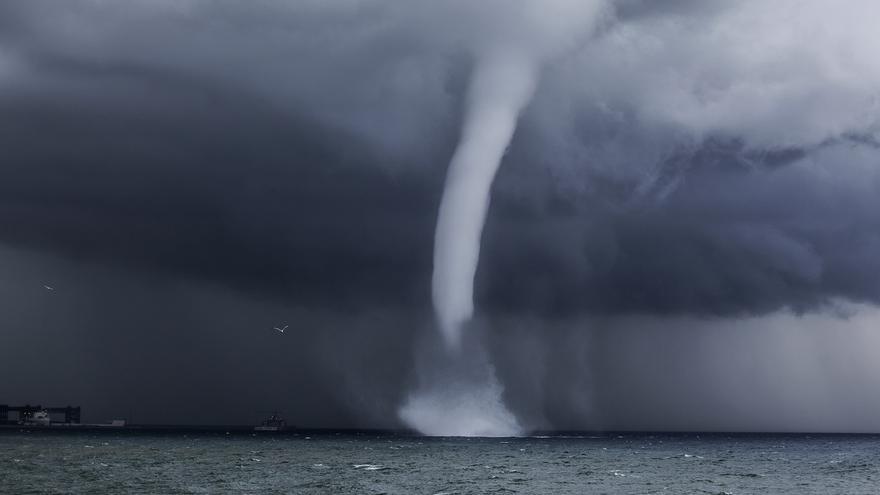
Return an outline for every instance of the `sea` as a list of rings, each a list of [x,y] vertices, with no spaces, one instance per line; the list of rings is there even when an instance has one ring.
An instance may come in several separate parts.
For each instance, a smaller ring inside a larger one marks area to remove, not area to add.
[[[429,495],[526,493],[531,494],[880,494],[880,436],[838,435],[605,434],[539,436],[523,438],[428,438],[395,434],[337,432],[266,434],[211,432],[183,433],[0,431],[0,494],[424,494]]]

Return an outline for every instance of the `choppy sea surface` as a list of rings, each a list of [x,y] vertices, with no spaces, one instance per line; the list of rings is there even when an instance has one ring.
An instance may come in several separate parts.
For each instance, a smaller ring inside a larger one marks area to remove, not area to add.
[[[190,434],[100,433],[11,432],[0,432],[0,494],[106,494],[129,493],[186,494],[230,493],[235,494],[486,494],[495,493],[606,494],[697,493],[720,494],[880,494],[880,436],[754,436],[637,434],[499,439],[431,438],[368,434],[302,434],[281,436],[213,433]]]

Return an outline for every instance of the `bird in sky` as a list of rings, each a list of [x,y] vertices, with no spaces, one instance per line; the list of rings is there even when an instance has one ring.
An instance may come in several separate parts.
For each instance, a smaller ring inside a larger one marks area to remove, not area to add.
[[[53,291],[55,290],[54,287],[48,285],[44,285],[44,288],[49,291]]]
[[[290,325],[284,325],[284,326],[280,328],[279,327],[275,327],[273,328],[281,333],[285,333],[284,332],[288,327]]]

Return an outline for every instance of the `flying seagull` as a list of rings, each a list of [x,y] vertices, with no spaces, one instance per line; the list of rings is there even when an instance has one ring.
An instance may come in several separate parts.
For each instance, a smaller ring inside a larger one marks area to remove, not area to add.
[[[44,287],[46,290],[53,291],[55,290],[54,287],[48,285],[44,285]]]
[[[284,325],[284,326],[280,328],[279,327],[275,327],[273,328],[281,333],[285,333],[284,332],[288,327],[290,325]]]

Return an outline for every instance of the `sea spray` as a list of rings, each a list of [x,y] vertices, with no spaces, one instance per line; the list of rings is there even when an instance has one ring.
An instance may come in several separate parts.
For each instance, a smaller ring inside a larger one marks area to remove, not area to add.
[[[424,333],[416,350],[416,361],[419,384],[419,389],[409,396],[399,411],[400,418],[407,425],[423,434],[433,436],[457,436],[506,437],[523,435],[523,431],[515,415],[510,412],[504,404],[503,387],[497,378],[485,346],[482,341],[485,337],[485,331],[478,331],[476,322],[471,322],[466,325],[469,331],[464,334],[460,351],[450,352],[439,340],[444,337],[432,331]]]
[[[480,381],[467,381],[455,376],[445,381],[439,380],[422,389],[421,393],[411,396],[400,410],[400,415],[404,422],[424,435],[433,436],[506,437],[520,436],[523,432],[516,418],[505,406],[502,397],[503,389],[495,376],[494,368],[486,362]]]

